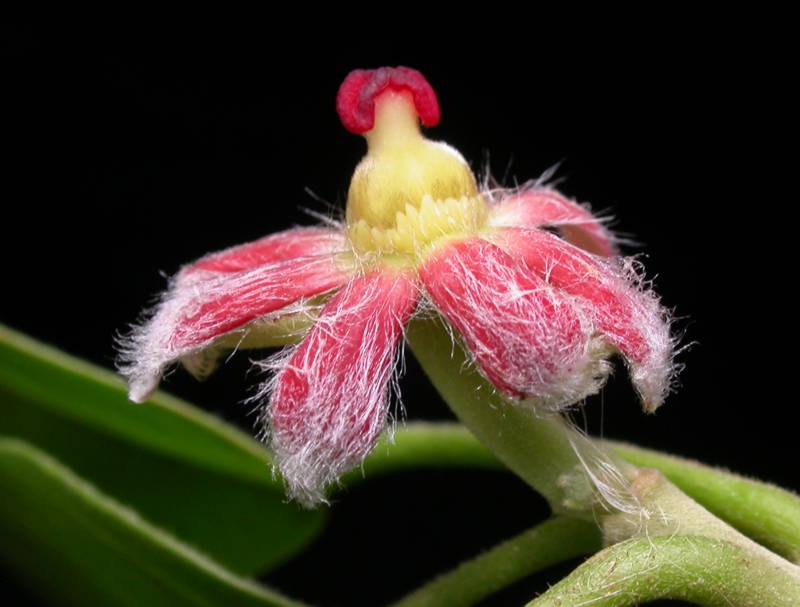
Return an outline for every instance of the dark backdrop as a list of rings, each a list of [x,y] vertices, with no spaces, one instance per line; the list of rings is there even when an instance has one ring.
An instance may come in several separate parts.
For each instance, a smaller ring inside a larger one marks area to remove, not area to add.
[[[113,366],[112,335],[126,326],[180,265],[205,253],[312,220],[300,208],[325,209],[307,190],[341,207],[352,169],[364,151],[364,142],[341,129],[333,106],[338,85],[351,68],[406,64],[421,70],[438,91],[444,119],[431,136],[451,142],[479,169],[488,159],[493,173],[511,183],[535,177],[558,162],[563,192],[617,215],[617,229],[639,240],[647,269],[666,305],[674,308],[691,348],[683,354],[682,387],[654,417],[641,415],[622,367],[601,397],[591,399],[586,408],[589,430],[689,456],[799,489],[796,458],[794,330],[787,311],[789,279],[776,234],[784,202],[765,193],[778,153],[768,140],[781,121],[765,67],[746,40],[713,38],[686,29],[663,39],[611,39],[576,47],[569,31],[560,38],[497,36],[490,42],[466,36],[423,45],[418,39],[295,36],[291,43],[250,31],[51,36],[32,28],[6,32],[3,62],[3,201],[1,321],[106,367]],[[544,517],[544,504],[511,477],[485,472],[477,485],[468,474],[431,472],[375,481],[344,494],[332,513],[330,530],[310,553],[266,580],[298,598],[342,605],[379,604]],[[163,387],[250,430],[253,421],[241,401],[253,388],[246,355],[240,355],[203,385],[176,372]],[[402,386],[409,419],[450,418],[411,360]],[[491,604],[519,604],[567,568],[506,593]]]

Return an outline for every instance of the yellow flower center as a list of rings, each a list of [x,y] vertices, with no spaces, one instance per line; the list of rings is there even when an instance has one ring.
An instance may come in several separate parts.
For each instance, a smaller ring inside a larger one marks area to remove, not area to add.
[[[368,153],[356,168],[349,187],[346,216],[349,237],[355,252],[362,258],[394,256],[401,263],[413,263],[418,256],[443,241],[470,235],[479,231],[486,224],[487,206],[479,193],[474,175],[460,153],[444,143],[430,141],[422,135],[411,94],[405,91],[386,90],[376,101],[374,127],[365,135],[368,143]]]

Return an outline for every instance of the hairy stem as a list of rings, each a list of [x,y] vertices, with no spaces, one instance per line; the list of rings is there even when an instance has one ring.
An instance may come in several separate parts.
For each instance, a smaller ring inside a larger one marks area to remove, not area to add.
[[[724,540],[692,535],[680,535],[628,540],[601,551],[537,599],[529,603],[527,607],[567,607],[572,606],[625,607],[659,599],[672,599],[690,601],[706,607],[784,607],[800,605],[800,580],[772,562],[754,556],[743,547]]]
[[[659,471],[652,469],[639,469],[633,478],[629,490],[638,503],[638,509],[627,512],[609,512],[600,518],[605,544],[612,544],[636,537],[654,538],[660,536],[693,535],[722,540],[741,547],[751,559],[768,564],[792,578],[800,585],[800,568],[745,536],[689,497],[673,484]]]
[[[396,603],[393,607],[421,607],[425,606],[450,607],[464,607],[475,604],[484,598],[530,575],[561,562],[595,552],[601,545],[601,537],[596,525],[584,520],[557,517],[544,522],[506,541],[469,561],[464,562],[455,569],[436,578]]]
[[[639,467],[657,469],[679,488],[714,514],[730,524],[741,532],[796,563],[800,563],[800,497],[790,492],[769,484],[745,478],[729,472],[712,468],[690,460],[668,455],[626,444],[607,441],[606,445],[620,457]]]

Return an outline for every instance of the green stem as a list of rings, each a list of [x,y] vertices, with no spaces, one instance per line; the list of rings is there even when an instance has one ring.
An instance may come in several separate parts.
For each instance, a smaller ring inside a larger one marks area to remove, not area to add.
[[[658,469],[675,485],[714,514],[726,521],[741,532],[796,563],[800,563],[800,497],[790,492],[769,484],[749,479],[721,470],[708,467],[694,461],[663,454],[622,443],[606,442],[607,446],[619,456],[638,467]]]
[[[507,471],[506,467],[485,447],[476,438],[464,425],[454,422],[425,422],[413,421],[397,429],[391,437],[385,436],[363,463],[362,469],[350,473],[344,477],[345,484],[357,483],[372,476],[419,469],[449,469],[453,468]]]
[[[642,470],[636,474],[629,489],[642,506],[638,512],[611,514],[600,517],[606,541],[612,542],[634,536],[644,544],[631,540],[618,545],[631,547],[630,561],[624,564],[625,575],[616,577],[610,573],[608,564],[624,557],[615,548],[602,554],[611,555],[610,560],[593,559],[579,569],[572,579],[578,586],[559,584],[557,594],[548,594],[545,604],[575,605],[592,604],[625,605],[652,598],[684,598],[712,606],[721,600],[717,594],[720,585],[737,585],[742,565],[755,572],[759,582],[737,590],[736,600],[745,605],[792,605],[794,598],[783,601],[782,596],[795,597],[788,591],[800,586],[800,569],[744,537],[693,501],[655,471]],[[634,464],[660,468],[690,488],[705,485],[705,491],[699,492],[706,503],[723,508],[735,494],[744,492],[752,498],[750,512],[728,506],[731,522],[744,526],[760,520],[768,535],[781,529],[764,523],[781,511],[795,531],[800,520],[800,502],[793,495],[770,486],[697,464],[636,448],[606,443],[621,456],[630,458]],[[418,424],[399,430],[392,445],[382,444],[365,464],[367,474],[379,474],[412,467],[476,466],[487,469],[502,469],[502,464],[463,427],[456,424]],[[477,574],[476,569],[463,566],[418,590],[409,597],[428,597],[430,605],[448,604],[450,594],[458,595],[458,586]],[[691,550],[697,541],[712,542],[710,553],[721,547],[720,558],[705,572],[703,558],[696,562]],[[519,555],[501,556],[490,553],[473,561],[485,567],[509,559],[514,567],[519,565]],[[669,542],[687,536],[691,538],[678,549]],[[691,583],[705,584],[705,588],[692,588],[689,593],[684,586]],[[647,561],[636,548],[641,545],[648,546]],[[641,592],[640,586],[647,586],[649,594]],[[674,550],[661,551],[663,544]],[[773,544],[779,538],[770,535]],[[641,563],[650,563],[652,570]]]
[[[786,607],[800,605],[800,584],[796,576],[787,575],[784,569],[766,560],[754,556],[741,546],[720,539],[697,536],[680,535],[671,537],[639,538],[616,544],[595,555],[539,598],[529,603],[528,607],[573,607],[589,605],[593,607],[623,607],[660,599],[686,600],[708,607]]]
[[[693,500],[673,484],[659,471],[652,469],[638,469],[629,487],[630,494],[636,498],[637,508],[630,511],[609,512],[599,518],[605,543],[609,545],[637,537],[649,538],[682,535],[698,536],[724,541],[742,548],[749,558],[783,571],[800,586],[800,568],[767,549],[741,533]]]
[[[688,460],[625,444],[607,441],[605,445],[619,457],[636,466],[657,469],[686,494],[740,531],[794,562],[800,562],[800,497],[774,486]],[[429,468],[474,468],[504,470],[503,464],[462,425],[455,423],[428,423],[414,422],[397,431],[391,444],[384,442],[378,446],[366,461],[364,467],[366,477],[410,469]],[[357,482],[364,477],[359,472],[347,478],[348,483]]]
[[[687,583],[684,562],[691,562],[694,557],[687,546],[672,556],[680,565],[677,577],[670,567],[660,566],[645,576],[627,574],[614,582],[610,594],[603,567],[579,568],[590,578],[596,580],[600,570],[600,594],[586,598],[590,603],[620,597],[617,586],[642,577],[648,578],[647,589],[669,598],[695,598],[681,593],[694,592],[701,604],[714,605],[719,598],[720,581],[739,584],[738,570],[746,563],[748,572],[758,572],[759,584],[737,585],[741,600],[736,604],[787,605],[800,596],[800,569],[746,537],[700,506],[656,471],[612,463],[602,444],[581,436],[557,414],[542,414],[501,398],[469,363],[464,351],[453,343],[450,335],[439,320],[427,320],[411,324],[407,336],[413,351],[436,388],[461,421],[509,468],[543,495],[556,513],[572,511],[573,515],[586,516],[599,497],[611,508],[598,512],[605,542],[627,544],[627,540],[641,538],[649,542],[666,538],[693,536],[719,544],[716,578],[692,572],[688,575],[701,589],[687,591],[680,586]],[[642,565],[635,559],[630,568]],[[658,549],[654,559],[663,558]],[[632,600],[642,600],[635,593]],[[551,604],[562,604],[560,599]]]
[[[581,463],[573,446],[582,439],[558,414],[534,412],[504,400],[469,363],[462,349],[456,345],[442,323],[437,319],[415,321],[409,325],[406,336],[415,356],[442,397],[466,427],[508,467],[547,499],[554,512],[564,512],[574,515],[577,510],[588,510],[588,504],[583,503],[573,508],[574,497],[563,484],[564,478],[574,477],[581,468]],[[589,496],[590,492],[578,490],[578,494]]]
[[[568,518],[553,518],[508,540],[471,560],[464,562],[452,571],[438,577],[396,603],[393,607],[422,607],[426,606],[449,607],[464,607],[475,604],[484,598],[530,575],[561,562],[594,552],[601,547],[601,538],[597,526],[587,521]]]

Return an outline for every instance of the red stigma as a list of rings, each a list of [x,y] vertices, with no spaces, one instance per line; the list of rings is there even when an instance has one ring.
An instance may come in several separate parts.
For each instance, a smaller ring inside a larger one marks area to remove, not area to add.
[[[440,121],[440,110],[435,91],[421,73],[416,70],[405,67],[383,67],[372,70],[353,70],[345,79],[338,92],[336,103],[339,116],[344,127],[350,132],[356,134],[363,134],[373,129],[375,117],[375,101],[384,90],[407,91],[412,93],[416,112],[425,127],[435,127]]]

